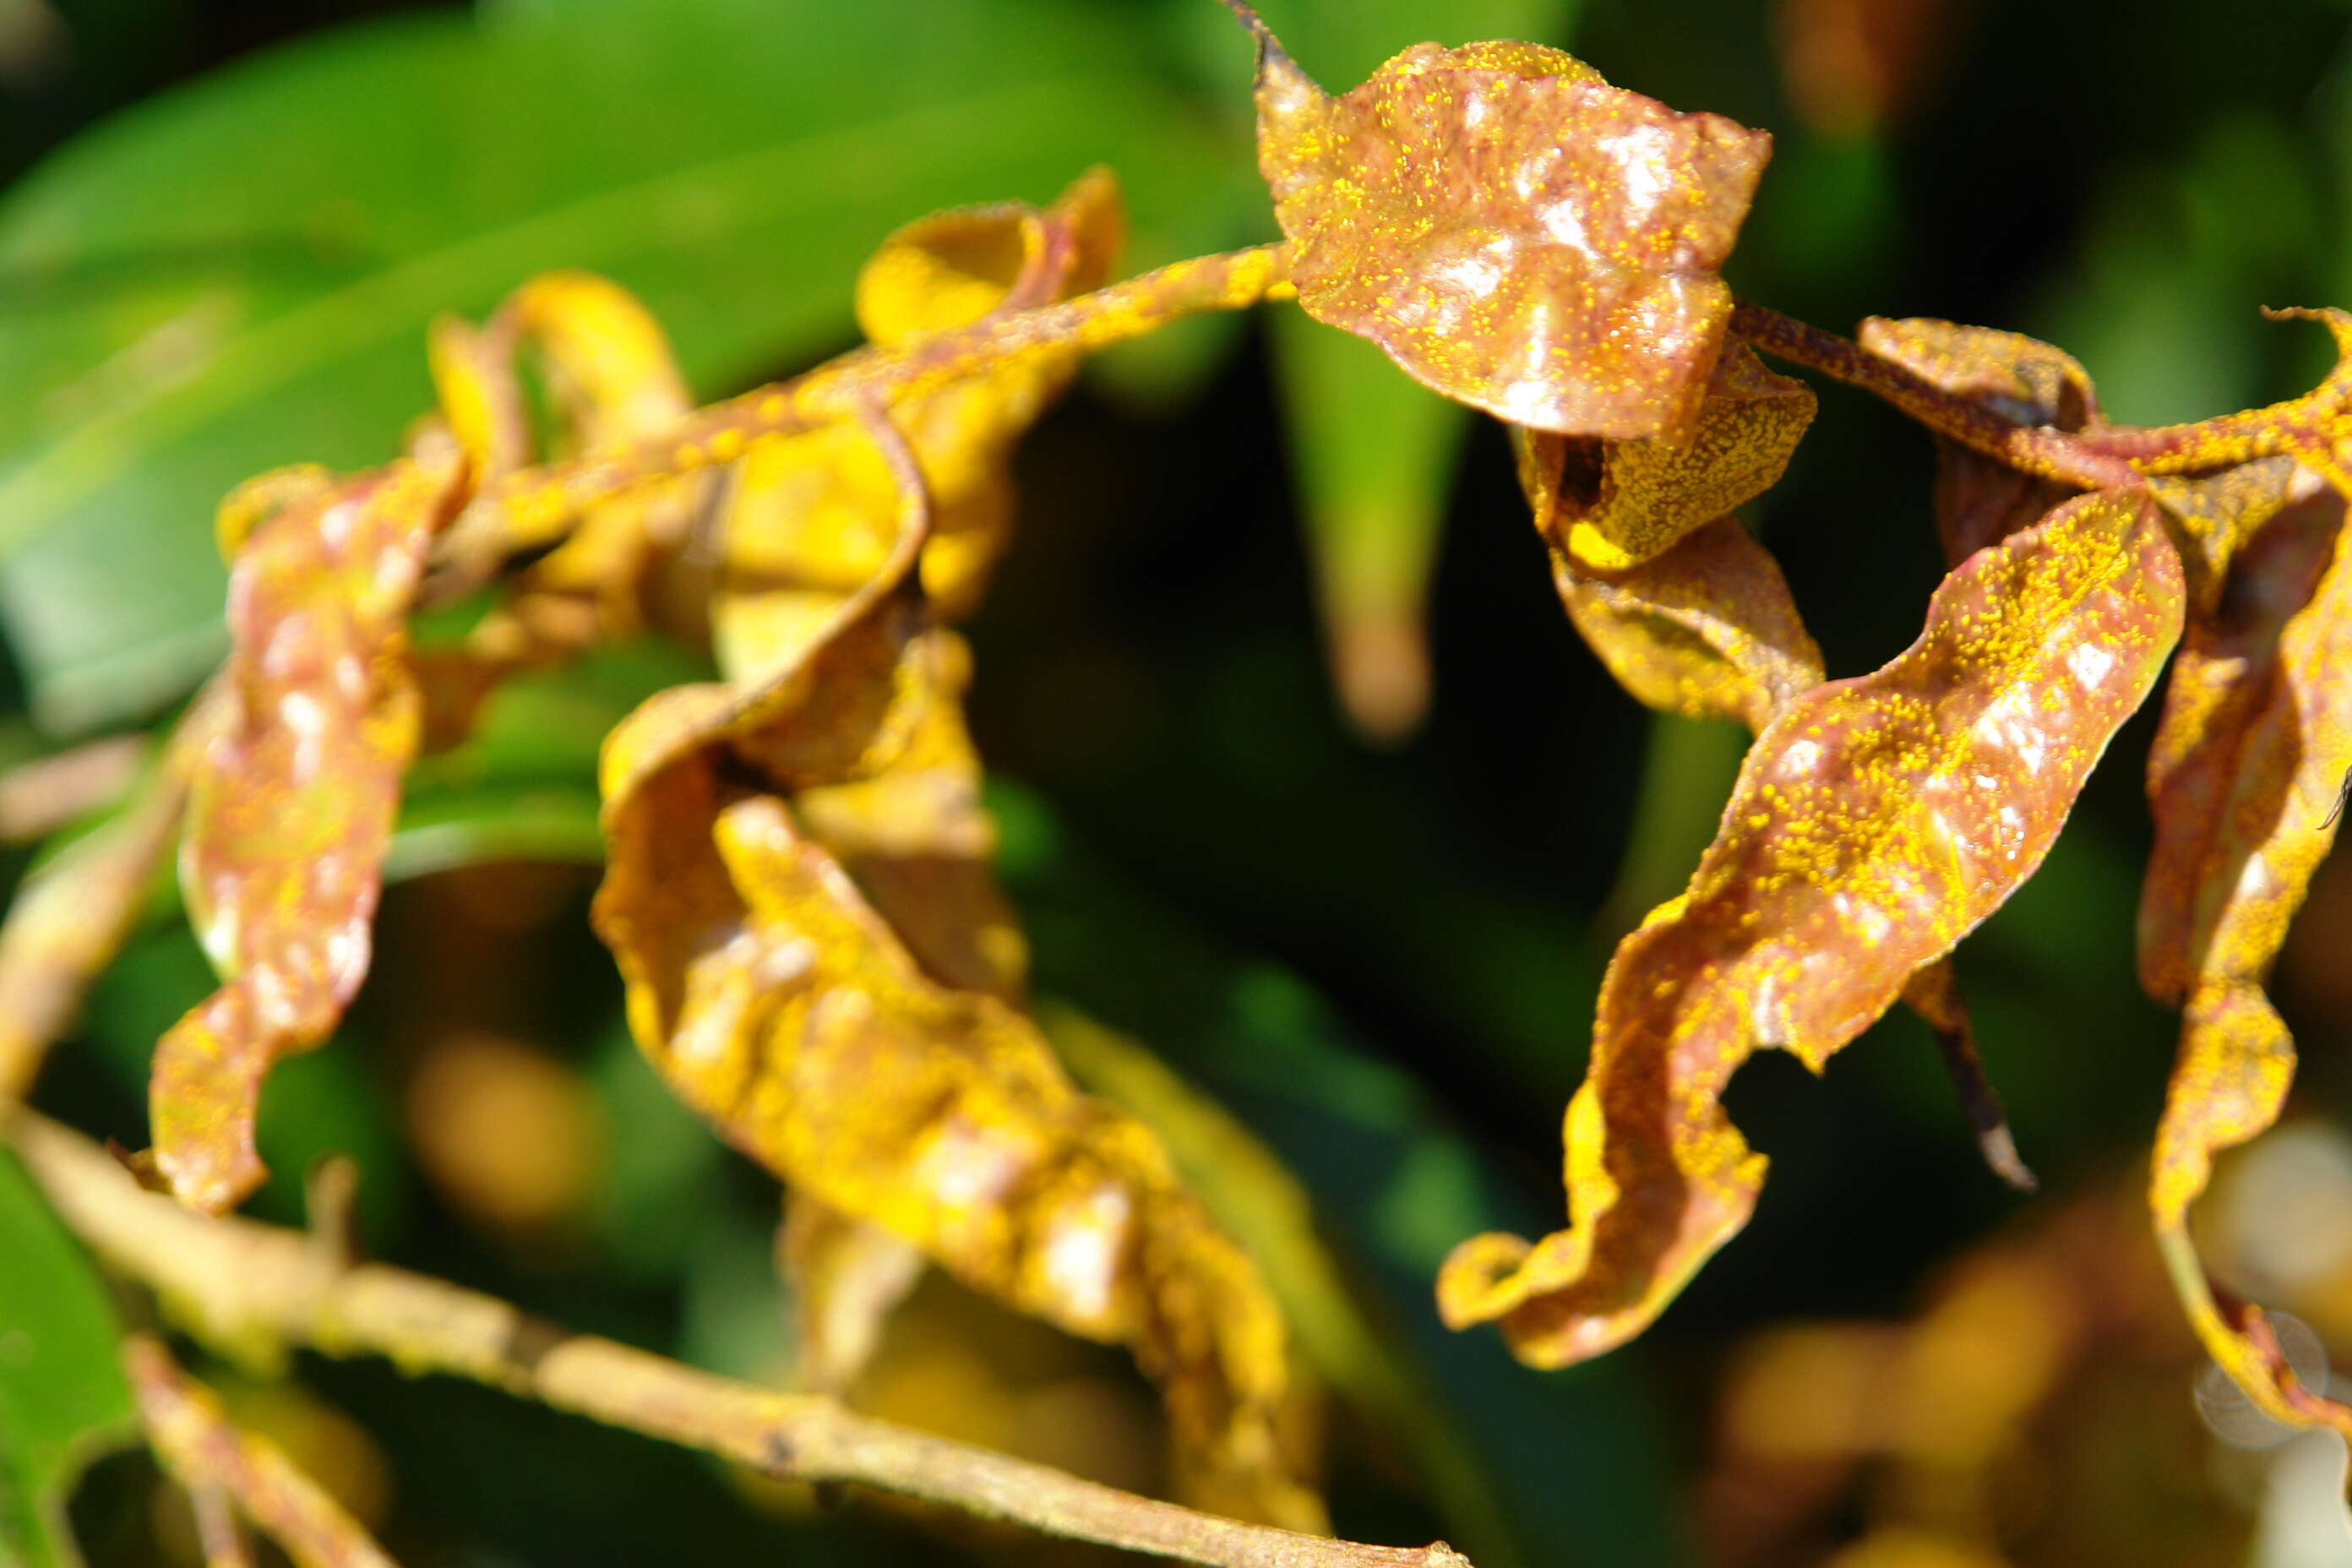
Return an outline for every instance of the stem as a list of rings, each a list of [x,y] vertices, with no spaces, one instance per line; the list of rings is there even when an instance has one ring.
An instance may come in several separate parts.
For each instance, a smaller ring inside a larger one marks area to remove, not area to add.
[[[2021,426],[1976,402],[1946,391],[1847,339],[1760,306],[1742,302],[1734,307],[1731,333],[1781,359],[1811,368],[1873,393],[1927,427],[2011,467],[2091,490],[2137,487],[2140,472],[2129,462],[2070,434],[2047,426]]]
[[[517,470],[489,484],[445,536],[439,554],[447,570],[437,586],[444,594],[484,582],[507,557],[549,546],[565,536],[583,510],[635,487],[735,460],[752,446],[855,416],[861,407],[892,404],[1028,353],[1087,353],[1149,332],[1185,315],[1244,308],[1286,289],[1290,254],[1277,243],[1180,261],[1076,298],[1025,310],[992,312],[961,328],[897,347],[857,349],[793,380],[767,385],[698,412],[665,435],[586,454],[572,461]]]
[[[772,1475],[817,1482],[858,1482],[1066,1536],[1219,1568],[1471,1568],[1467,1559],[1441,1543],[1411,1549],[1352,1543],[1219,1518],[1081,1479],[1050,1468],[862,1416],[823,1396],[783,1394],[729,1380],[616,1342],[561,1329],[488,1295],[380,1264],[344,1265],[298,1232],[236,1218],[208,1219],[144,1189],[106,1152],[83,1136],[27,1110],[0,1121],[0,1129],[68,1226],[112,1267],[151,1287],[202,1338],[221,1343],[302,1343],[331,1355],[383,1354],[408,1372],[458,1375],[576,1414],[710,1453]]]

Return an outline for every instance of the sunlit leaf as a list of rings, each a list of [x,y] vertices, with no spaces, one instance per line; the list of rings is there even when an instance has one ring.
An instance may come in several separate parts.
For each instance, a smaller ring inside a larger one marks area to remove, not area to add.
[[[2294,1069],[2294,1040],[2262,989],[2289,924],[2336,835],[2338,790],[2352,763],[2352,728],[2343,713],[2338,685],[2352,652],[2352,563],[2342,498],[2330,494],[2283,510],[2240,550],[2214,616],[2192,620],[2176,661],[2147,777],[2157,834],[2139,911],[2142,984],[2157,999],[2185,1006],[2181,1047],[2157,1141],[2150,1195],[2160,1242],[2201,1340],[2260,1409],[2297,1426],[2323,1422],[2352,1434],[2352,1413],[2296,1381],[2261,1310],[2222,1298],[2208,1285],[2187,1232],[2188,1209],[2207,1184],[2213,1152],[2256,1137],[2276,1121]]]
[[[791,1287],[795,1329],[795,1385],[809,1391],[839,1394],[848,1391],[877,1347],[886,1321],[918,1279],[925,1261],[923,1252],[884,1227],[850,1215],[805,1193],[788,1194],[786,1217],[778,1240],[778,1266]]]
[[[1798,615],[1776,562],[1734,518],[1727,515],[1689,534],[1664,553],[1614,576],[1588,574],[1563,551],[1553,552],[1553,577],[1571,620],[1619,683],[1649,707],[1683,716],[1728,718],[1760,732],[1782,707],[1822,680],[1821,654]]]
[[[1717,271],[1729,253],[1769,149],[1769,138],[1713,114],[1681,115],[1649,99],[1605,85],[1591,68],[1558,51],[1525,44],[1419,45],[1391,58],[1363,85],[1335,100],[1307,78],[1245,5],[1234,5],[1258,39],[1259,157],[1283,230],[1296,244],[1292,276],[1309,315],[1376,342],[1407,372],[1439,391],[1521,425],[1570,435],[1686,441],[1720,347],[1732,300]]]
[[[230,618],[235,647],[226,672],[232,711],[194,763],[182,879],[191,918],[224,984],[157,1044],[150,1107],[158,1166],[182,1201],[215,1212],[233,1206],[264,1177],[252,1136],[261,1080],[275,1059],[315,1046],[330,1032],[369,967],[370,928],[404,770],[417,745],[419,704],[405,657],[405,624],[430,540],[450,508],[455,470],[399,464],[325,500],[277,513],[247,540],[233,572]]]
[[[1522,485],[1533,508],[1537,528],[1554,549],[1584,572],[1622,573],[1658,556],[1689,533],[1768,490],[1780,478],[1815,412],[1816,399],[1804,384],[1766,370],[1746,346],[1735,344],[1717,362],[1700,405],[1695,433],[1681,445],[1657,440],[1609,441],[1515,428]]]
[[[2232,560],[2248,539],[2283,510],[2317,488],[2320,479],[2289,457],[2258,458],[2208,476],[2188,478],[2159,476],[2149,480],[2150,490],[2173,521],[2191,592],[2191,605],[2197,615],[2209,617],[2220,613]]]
[[[115,1319],[105,1285],[13,1156],[0,1152],[0,1321],[8,1338],[8,1354],[0,1355],[0,1562],[33,1568],[77,1568],[82,1560],[65,1520],[65,1496],[93,1452],[130,1436],[135,1413],[129,1390],[115,1362]]]
[[[1787,1048],[1815,1070],[1895,1001],[1916,969],[1944,955],[2041,863],[2104,745],[2146,694],[2179,630],[2182,592],[2179,567],[2151,503],[2128,496],[2090,496],[2065,504],[2037,526],[1969,559],[1937,592],[1920,641],[1875,674],[1820,686],[1784,709],[1750,752],[1718,835],[1684,895],[1661,908],[1619,947],[1602,993],[1589,1076],[1570,1107],[1565,1132],[1571,1226],[1534,1244],[1499,1234],[1465,1242],[1439,1277],[1440,1309],[1455,1326],[1502,1320],[1515,1352],[1538,1365],[1577,1362],[1619,1344],[1649,1322],[1706,1258],[1746,1222],[1765,1172],[1718,1104],[1732,1071],[1759,1047]]]

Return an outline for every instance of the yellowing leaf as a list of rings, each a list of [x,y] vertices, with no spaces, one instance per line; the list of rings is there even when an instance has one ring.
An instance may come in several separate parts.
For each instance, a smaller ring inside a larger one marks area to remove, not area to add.
[[[1622,686],[1647,706],[1689,717],[1729,717],[1759,732],[1783,706],[1822,680],[1822,656],[1801,620],[1777,564],[1735,518],[1727,515],[1689,534],[1664,553],[1613,577],[1587,574],[1563,550],[1553,552],[1553,576],[1571,621]]]
[[[1690,439],[1677,446],[1659,440],[1606,441],[1515,429],[1522,482],[1535,513],[1537,529],[1558,552],[1585,572],[1622,573],[1664,552],[1679,540],[1777,484],[1816,409],[1816,399],[1804,384],[1766,370],[1745,345],[1734,344],[1716,364]]]
[[[2210,617],[2220,611],[2231,564],[2240,548],[2262,527],[2295,500],[2310,494],[2322,481],[2290,458],[2283,456],[2254,459],[2210,475],[2190,478],[2158,476],[2148,480],[2150,490],[2173,521],[2197,616]]]
[[[2200,1339],[2260,1409],[2293,1425],[2327,1424],[2352,1436],[2352,1413],[2298,1385],[2259,1309],[2222,1299],[2208,1285],[2187,1231],[2187,1210],[2207,1184],[2213,1152],[2255,1137],[2275,1121],[2294,1072],[2294,1045],[2262,987],[2314,872],[2335,841],[2336,793],[2352,760],[2352,731],[2337,689],[2352,651],[2352,561],[2341,498],[2329,494],[2283,510],[2240,550],[2214,616],[2192,621],[2175,665],[2147,779],[2158,834],[2139,910],[2142,984],[2158,999],[2185,1005],[2181,1048],[2157,1139],[2150,1197],[2159,1239]]]
[[[2104,745],[2146,694],[2180,628],[2180,571],[2151,504],[2126,494],[2069,501],[2039,525],[1969,558],[1937,592],[1920,640],[1875,674],[1818,687],[1783,709],[1749,752],[1716,840],[1685,890],[1621,943],[1603,984],[1589,1076],[1569,1108],[1564,1139],[1571,1226],[1536,1243],[1494,1235],[1465,1241],[1440,1272],[1439,1309],[1454,1326],[1500,1320],[1521,1359],[1549,1366],[1590,1358],[1637,1333],[1749,1214],[1765,1169],[1722,1112],[1718,1100],[1734,1069],[1759,1047],[1787,1048],[1816,1070],[1897,998],[1916,970],[1945,954],[2040,864]]]
[[[794,1381],[800,1389],[839,1395],[847,1392],[877,1348],[886,1320],[917,1281],[925,1260],[922,1252],[882,1227],[854,1217],[805,1193],[788,1194],[786,1217],[778,1238],[778,1267],[791,1286],[796,1331]]]
[[[2098,405],[2088,377],[2077,363],[2060,350],[2021,334],[1929,319],[1887,320],[1874,317],[1863,322],[1857,336],[1862,347],[1908,370],[1938,389],[1975,400],[2007,418],[2074,432],[2099,421]],[[2032,524],[2073,492],[2066,488],[2004,465],[1939,436],[1933,507],[1948,563],[1956,564],[1979,549]]]
[[[711,612],[720,667],[740,679],[790,658],[832,603],[872,577],[895,539],[898,485],[866,434],[845,423],[758,446],[744,460],[736,497],[726,516],[722,573]],[[857,318],[876,346],[896,348],[999,311],[1027,310],[1096,286],[1107,268],[1122,228],[1116,186],[1103,172],[1085,175],[1047,211],[1009,202],[942,213],[908,225],[887,239],[857,280]],[[914,451],[931,500],[932,535],[921,564],[922,587],[941,614],[952,620],[971,613],[1008,537],[1013,504],[1010,466],[1013,444],[1075,375],[1080,355],[1075,347],[1051,348],[1007,359],[939,390],[895,404],[891,419]]]
[[[1245,5],[1233,5],[1258,41],[1258,156],[1283,233],[1295,244],[1291,276],[1308,315],[1377,342],[1407,372],[1440,392],[1517,424],[1568,435],[1687,442],[1728,321],[1732,297],[1719,277],[1770,149],[1770,138],[1713,114],[1679,114],[1645,97],[1611,87],[1569,56],[1527,45],[1415,46],[1385,63],[1366,83],[1335,100],[1305,75]]]
[[[406,658],[405,627],[429,542],[457,500],[457,469],[401,463],[269,518],[248,537],[231,574],[228,718],[191,765],[191,804],[180,871],[191,919],[225,984],[164,1036],[155,1052],[150,1108],[158,1166],[181,1201],[209,1211],[234,1207],[264,1176],[252,1141],[261,1079],[277,1058],[316,1046],[333,1027],[369,966],[370,928],[404,771],[418,742],[418,700]]]

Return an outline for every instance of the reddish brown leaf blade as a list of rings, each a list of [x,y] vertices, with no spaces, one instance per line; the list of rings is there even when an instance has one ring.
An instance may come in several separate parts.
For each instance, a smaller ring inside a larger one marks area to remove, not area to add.
[[[2257,532],[2241,552],[2216,616],[2191,623],[2175,666],[2148,766],[2148,791],[2157,833],[2139,910],[2140,975],[2151,996],[2178,1005],[2207,981],[2261,982],[2335,832],[2327,824],[2352,754],[2352,731],[2337,687],[2352,656],[2352,561],[2346,560],[2343,500],[2330,492],[2286,510]]]
[[[1553,552],[1553,577],[1570,617],[1594,652],[1628,692],[1651,708],[1688,716],[1733,718],[1759,732],[1783,706],[1821,682],[1821,653],[1801,622],[1775,560],[1735,519],[1727,515],[1691,533],[1666,552],[1625,573],[1605,577],[1582,571],[1564,551]]]
[[[1602,989],[1590,1074],[1568,1111],[1566,1173],[1572,1226],[1535,1243],[1493,1235],[1464,1243],[1440,1274],[1440,1310],[1455,1326],[1500,1320],[1521,1359],[1549,1366],[1588,1358],[1636,1334],[1750,1212],[1765,1168],[1721,1111],[1718,1097],[1737,1067],[1760,1047],[1787,1048],[1816,1069],[1895,1000],[1915,971],[1947,952],[2038,867],[2105,744],[2145,695],[2180,629],[2180,571],[2151,503],[2131,495],[2095,495],[2068,502],[2040,525],[1969,558],[1936,593],[1921,639],[1875,674],[1822,686],[1788,706],[1749,752],[1719,833],[1683,897],[1663,907],[1619,947]]]
[[[2296,500],[2306,498],[2325,482],[2287,456],[2253,459],[2212,475],[2191,478],[2156,477],[2148,486],[2173,522],[2190,587],[2194,612],[2201,617],[2217,614],[2236,552],[2262,527]]]
[[[1259,156],[1280,225],[1296,247],[1291,271],[1302,307],[1316,319],[1376,342],[1407,372],[1441,393],[1517,424],[1569,435],[1687,440],[1728,319],[1732,299],[1717,272],[1732,248],[1770,148],[1769,137],[1715,115],[1678,113],[1650,99],[1608,86],[1570,57],[1528,46],[1413,47],[1385,64],[1363,85],[1334,100],[1309,79],[1251,16],[1259,41]]]
[[[240,552],[229,587],[231,714],[192,766],[190,810],[180,869],[191,918],[225,984],[166,1034],[155,1051],[150,1105],[159,1167],[179,1198],[213,1212],[235,1206],[265,1174],[251,1142],[260,1082],[276,1059],[316,1046],[333,1027],[369,966],[371,924],[403,773],[418,740],[417,697],[406,660],[405,626],[430,541],[454,499],[455,471],[400,464],[263,522]]]
[[[2139,910],[2142,984],[2160,1000],[2185,1004],[2180,1053],[2158,1131],[2151,1179],[2151,1210],[2176,1285],[2206,1348],[2261,1410],[2293,1426],[2327,1425],[2352,1436],[2352,1412],[2298,1384],[2259,1309],[2221,1297],[2207,1281],[2187,1229],[2188,1210],[2207,1185],[2213,1153],[2257,1136],[2276,1121],[2294,1070],[2294,1043],[2261,988],[2313,875],[2335,840],[2344,779],[2352,773],[2352,732],[2338,689],[2352,655],[2352,557],[2343,497],[2330,491],[2278,510],[2238,551],[2213,616],[2192,622],[2172,675],[2147,779],[2158,834]]]

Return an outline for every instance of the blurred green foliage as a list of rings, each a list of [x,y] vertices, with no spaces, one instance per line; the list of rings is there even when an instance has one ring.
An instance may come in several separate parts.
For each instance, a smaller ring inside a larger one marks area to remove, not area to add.
[[[1292,322],[1203,324],[1107,360],[1024,451],[1024,535],[976,631],[975,715],[1043,986],[1137,1039],[1304,1184],[1319,1262],[1387,1357],[1339,1443],[1331,1485],[1342,1530],[1392,1540],[1445,1534],[1487,1564],[1666,1565],[1696,1559],[1685,1501],[1706,1456],[1709,1379],[1739,1335],[1785,1318],[1903,1310],[1927,1274],[2019,1210],[1981,1168],[1923,1033],[1897,1019],[1816,1082],[1777,1061],[1742,1076],[1733,1111],[1776,1167],[1757,1221],[1639,1346],[1570,1373],[1541,1377],[1436,1322],[1427,1283],[1445,1247],[1475,1229],[1545,1227],[1558,1210],[1558,1132],[1610,941],[1695,859],[1738,757],[1728,731],[1644,719],[1601,675],[1559,616],[1497,435]],[[29,165],[0,196],[0,626],[14,675],[8,735],[48,744],[152,718],[182,696],[223,646],[209,509],[231,482],[277,463],[378,461],[427,400],[422,331],[436,311],[478,312],[535,269],[588,266],[646,297],[705,395],[797,369],[851,341],[848,281],[877,239],[936,205],[1051,193],[1089,163],[1114,166],[1134,206],[1136,268],[1271,233],[1248,149],[1248,48],[1209,0],[500,0],[368,16],[332,0],[0,4],[7,157]],[[2257,303],[2351,303],[2352,65],[2340,5],[2262,0],[2219,22],[2207,0],[1915,4],[1935,27],[1893,108],[1867,121],[1827,121],[1790,90],[1789,5],[1737,0],[1265,0],[1299,60],[1337,88],[1408,42],[1517,34],[1569,44],[1625,86],[1772,129],[1780,140],[1732,279],[1742,292],[1840,328],[1868,313],[1938,315],[2034,331],[2078,354],[2117,418],[2189,417],[2295,391],[2324,358],[2315,331],[2259,321]],[[358,1154],[370,1245],[564,1320],[740,1373],[763,1373],[781,1331],[766,1247],[773,1193],[662,1095],[618,1026],[618,985],[582,921],[588,872],[558,873],[524,921],[461,867],[593,858],[595,742],[633,701],[698,668],[675,650],[631,648],[504,695],[484,736],[421,770],[397,841],[382,969],[339,1042],[271,1080],[261,1213],[295,1219],[303,1167],[329,1149]],[[386,1541],[405,1561],[536,1563],[938,1561],[1006,1550],[987,1537],[754,1499],[701,1461],[461,1387],[406,1384],[379,1366],[300,1369],[373,1434],[396,1481]],[[2126,733],[2045,869],[1959,956],[2026,1156],[2060,1193],[2126,1165],[2154,1125],[2172,1030],[2132,983],[2140,722]],[[1925,442],[1866,401],[1832,391],[1787,481],[1756,510],[1837,675],[1880,663],[1910,638],[1937,572]],[[0,1552],[35,1563],[62,1452],[125,1415],[91,1276],[0,1165]],[[415,1135],[430,1027],[500,1030],[576,1070],[601,1161],[572,1224],[519,1241],[471,1215]],[[139,1146],[146,1052],[209,980],[193,941],[159,921],[110,976],[41,1090],[49,1109]],[[1410,607],[1429,568],[1433,705],[1402,745],[1369,750],[1337,714],[1311,605],[1317,585],[1369,575]],[[103,1561],[141,1562],[163,1539],[135,1476],[105,1472],[77,1512]],[[2347,1075],[2323,1058],[2305,1073],[2308,1104],[2342,1108]]]

